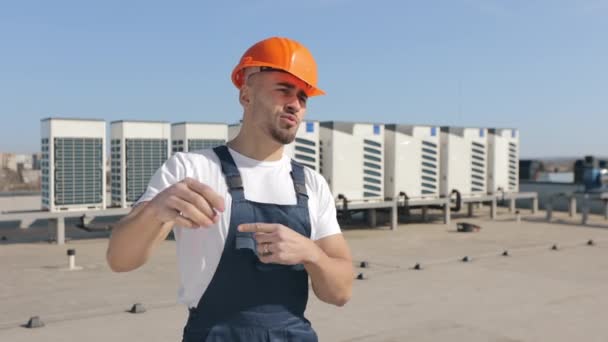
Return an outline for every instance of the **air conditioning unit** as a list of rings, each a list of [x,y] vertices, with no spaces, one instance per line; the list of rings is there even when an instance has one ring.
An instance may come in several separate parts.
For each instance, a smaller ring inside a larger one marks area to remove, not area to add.
[[[319,128],[319,121],[303,121],[300,125],[294,142],[285,146],[285,153],[301,164],[310,168],[320,173],[320,160],[319,143],[320,139]]]
[[[111,132],[111,173],[112,179],[111,188],[113,205],[127,208],[137,201],[145,191],[151,178],[169,157],[170,152],[171,128],[169,122],[159,121],[121,121],[110,122]]]
[[[462,196],[479,196],[487,194],[487,167],[488,157],[487,128],[442,127],[440,139],[441,143],[440,152],[440,195],[448,197],[453,190],[459,191]]]
[[[393,125],[386,125],[385,136],[385,174],[384,181],[385,197],[397,200],[402,192],[409,198],[439,198],[440,170],[440,128],[436,126]]]
[[[215,147],[226,143],[228,136],[228,128],[227,124],[217,123],[180,122],[171,125],[172,153],[181,152],[190,152]]]
[[[321,122],[320,136],[321,140],[321,173],[326,179],[334,196],[338,198],[345,197],[350,201],[372,201],[384,200],[384,125],[371,123],[337,122],[331,121],[329,122]]]
[[[489,130],[488,135],[488,193],[511,192],[519,192],[519,137],[517,129],[498,129],[494,128]]]
[[[52,212],[65,211],[76,211],[106,208],[106,183],[105,178],[106,158],[106,124],[104,120],[65,118],[47,118],[41,120],[41,208]]]

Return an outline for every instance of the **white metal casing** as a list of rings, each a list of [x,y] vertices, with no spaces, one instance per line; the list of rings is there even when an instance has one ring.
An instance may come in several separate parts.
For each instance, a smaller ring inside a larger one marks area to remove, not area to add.
[[[321,173],[326,179],[334,196],[338,199],[341,194],[350,201],[373,201],[384,200],[384,125],[371,123],[337,122],[320,122],[321,156]]]
[[[240,123],[230,124],[228,126],[228,141],[232,140],[237,136],[240,131],[240,130],[242,123],[238,122]]]
[[[291,143],[285,146],[285,153],[298,162],[318,172],[320,171],[320,162],[321,162],[319,149],[320,141],[320,129],[318,121],[303,121],[299,126],[295,140]]]
[[[106,147],[106,124],[103,120],[67,118],[47,118],[41,120],[41,153],[42,191],[41,208],[52,212],[61,211],[75,211],[106,208],[106,183],[105,179]]]
[[[453,190],[459,191],[462,196],[472,196],[487,195],[487,128],[441,127],[440,166],[440,196],[449,196]]]
[[[498,128],[491,128],[488,133],[488,193],[512,192],[519,192],[519,133],[517,129]]]
[[[169,122],[157,121],[116,121],[110,123],[111,129],[111,177],[112,205],[124,208],[130,207],[145,191],[151,177],[162,165],[168,158],[171,150],[170,141],[171,128]],[[133,158],[127,158],[127,153],[133,153]],[[133,165],[131,170],[127,169],[129,165]]]
[[[409,198],[439,198],[440,150],[440,127],[436,126],[410,125],[393,125],[386,125],[385,136],[385,197],[392,199],[400,198],[400,193],[404,193]]]
[[[179,152],[190,152],[206,148],[210,148],[225,144],[228,138],[228,125],[221,123],[180,122],[171,125],[171,138],[172,154]]]

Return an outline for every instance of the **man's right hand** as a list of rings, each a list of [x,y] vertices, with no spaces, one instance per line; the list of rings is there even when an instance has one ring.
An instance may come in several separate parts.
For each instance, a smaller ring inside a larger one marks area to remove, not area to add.
[[[157,219],[164,223],[172,221],[178,226],[194,228],[211,226],[219,221],[219,216],[218,211],[223,212],[225,208],[224,198],[218,194],[210,187],[192,178],[187,177],[183,180],[167,188],[154,197],[147,205],[151,207]]]

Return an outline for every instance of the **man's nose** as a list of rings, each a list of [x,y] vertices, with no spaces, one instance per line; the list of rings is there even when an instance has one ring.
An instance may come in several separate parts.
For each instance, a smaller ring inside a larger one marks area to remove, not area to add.
[[[285,105],[285,111],[290,114],[296,114],[300,111],[302,107],[297,96],[293,96],[289,102]]]

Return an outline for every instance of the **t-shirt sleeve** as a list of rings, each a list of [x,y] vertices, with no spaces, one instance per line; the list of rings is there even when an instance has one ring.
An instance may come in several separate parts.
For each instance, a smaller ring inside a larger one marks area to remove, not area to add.
[[[337,216],[334,198],[325,179],[318,174],[316,178],[318,202],[317,213],[315,223],[314,235],[312,236],[312,240],[318,240],[332,235],[341,233],[341,229],[337,220]]]
[[[144,202],[149,201],[155,197],[159,193],[170,186],[180,181],[185,178],[185,169],[183,159],[183,153],[178,152],[171,157],[154,173],[149,182],[146,190],[133,205],[134,207]]]

